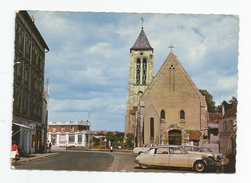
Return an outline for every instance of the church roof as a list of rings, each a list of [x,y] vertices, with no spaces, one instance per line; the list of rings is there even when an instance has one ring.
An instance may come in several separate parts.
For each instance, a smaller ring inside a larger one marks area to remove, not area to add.
[[[143,29],[143,26],[141,30],[141,31],[137,39],[134,44],[131,48],[130,51],[133,50],[153,50],[153,49],[150,44],[145,33]]]

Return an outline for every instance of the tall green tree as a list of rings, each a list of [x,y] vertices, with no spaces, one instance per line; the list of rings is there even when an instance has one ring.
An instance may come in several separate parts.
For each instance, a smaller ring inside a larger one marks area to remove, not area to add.
[[[129,133],[127,134],[126,135],[126,139],[125,146],[128,148],[133,148],[133,145],[134,135]]]
[[[237,98],[233,96],[232,95],[232,99],[228,101],[228,102],[224,100],[219,107],[220,111],[222,110],[222,104],[224,107],[225,112],[229,110],[231,108],[237,103],[238,103]]]
[[[199,90],[204,97],[205,95],[207,106],[208,112],[212,113],[215,112],[215,102],[213,101],[213,97],[207,90],[203,90],[199,89]]]

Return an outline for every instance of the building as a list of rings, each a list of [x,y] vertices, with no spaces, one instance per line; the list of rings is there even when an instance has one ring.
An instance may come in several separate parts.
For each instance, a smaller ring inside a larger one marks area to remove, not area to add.
[[[70,122],[49,122],[48,140],[51,142],[53,147],[61,148],[70,147],[68,146],[80,147],[84,147],[91,146],[91,144],[93,144],[92,136],[96,134],[95,132],[88,130],[90,129],[90,125],[88,121],[84,121],[80,120],[82,121],[73,122],[69,121]]]
[[[157,74],[153,77],[153,50],[142,27],[141,31],[130,51],[129,76],[127,99],[125,126],[125,137],[127,133],[132,133],[135,137],[135,145],[140,146],[145,143],[166,144],[185,144],[202,145],[203,141],[203,135],[207,135],[207,104],[204,98],[172,51],[173,45],[170,46],[171,50],[168,56],[159,70]]]
[[[237,104],[234,105],[234,106],[227,111],[226,112],[223,116],[218,119],[219,127],[219,147],[220,153],[221,153],[227,156],[232,155],[236,155],[236,140],[237,122]]]
[[[36,26],[33,17],[32,19],[26,11],[20,11],[16,13],[15,26],[15,56],[14,63],[13,106],[12,138],[12,141],[17,141],[17,142],[21,156],[23,154],[36,153],[39,149],[39,144],[41,140],[46,141],[46,132],[47,128],[45,122],[43,119],[43,107],[44,81],[45,53],[49,51],[49,49],[47,45]]]
[[[218,130],[219,126],[218,122],[218,118],[220,118],[222,114],[220,113],[208,113],[208,134],[207,138],[205,135],[203,142],[203,146],[209,147],[213,152],[218,153],[219,153],[219,134]]]

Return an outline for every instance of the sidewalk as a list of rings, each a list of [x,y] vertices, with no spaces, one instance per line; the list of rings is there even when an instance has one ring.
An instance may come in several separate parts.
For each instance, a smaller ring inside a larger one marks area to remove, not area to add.
[[[59,153],[55,152],[51,152],[49,153],[43,153],[29,154],[29,155],[24,157],[20,157],[20,160],[18,162],[32,161],[33,160],[44,158],[51,156],[57,155]]]

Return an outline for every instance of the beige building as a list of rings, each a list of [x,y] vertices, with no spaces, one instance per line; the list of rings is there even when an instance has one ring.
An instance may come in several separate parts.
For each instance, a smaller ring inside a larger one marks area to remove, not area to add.
[[[125,134],[132,133],[135,137],[135,146],[140,146],[145,143],[168,144],[187,144],[202,145],[203,135],[206,135],[207,123],[207,107],[205,97],[201,94],[172,51],[173,46],[170,46],[171,51],[161,67],[155,77],[153,77],[153,50],[142,28],[142,29],[134,45],[130,50],[130,58],[129,77],[126,114],[125,127]]]
[[[220,142],[219,147],[220,153],[224,154],[225,155],[236,155],[236,140],[237,122],[237,104],[236,104],[226,112],[223,116],[218,119],[219,127],[219,140]]]

